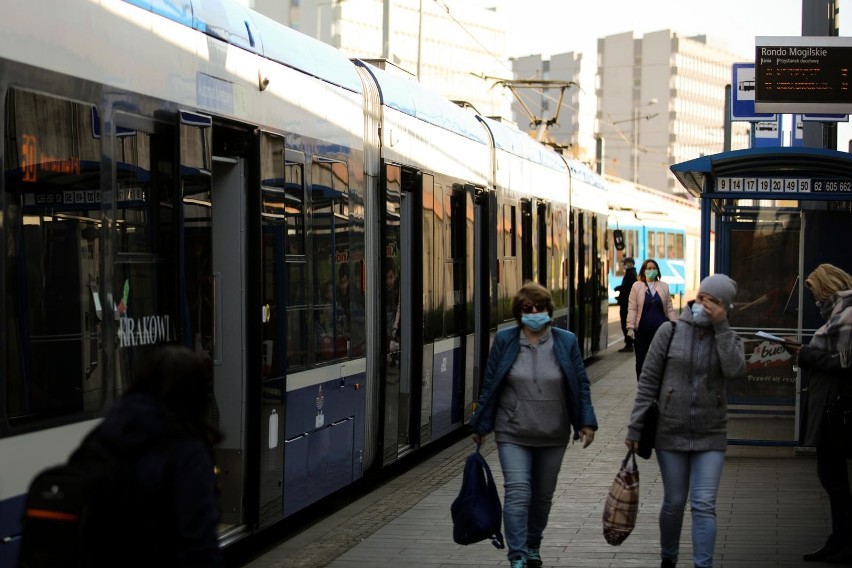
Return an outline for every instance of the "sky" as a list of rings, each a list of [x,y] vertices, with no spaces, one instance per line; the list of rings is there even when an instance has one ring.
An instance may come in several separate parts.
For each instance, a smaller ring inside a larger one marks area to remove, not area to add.
[[[800,36],[802,4],[807,0],[507,0],[500,9],[507,21],[507,55],[513,57],[540,54],[546,58],[552,55],[573,51],[582,53],[585,67],[592,68],[581,81],[581,87],[586,94],[594,93],[594,70],[598,38],[630,31],[637,37],[649,32],[670,29],[684,36],[707,35],[709,39],[725,44],[732,53],[743,55],[743,62],[753,61],[755,36]],[[839,0],[840,36],[852,36],[852,0]],[[838,134],[838,145],[845,150],[852,135],[852,125],[841,124]],[[585,118],[581,115],[581,130]]]
[[[587,52],[591,58],[596,51],[596,41],[598,37],[631,31],[640,34],[665,29],[671,29],[683,35],[695,35],[704,34],[727,43],[733,52],[748,56],[754,52],[754,36],[786,36],[801,35],[801,12],[803,0],[508,0],[501,9],[508,21],[507,51],[510,56],[521,56],[539,53],[548,55],[570,51]],[[840,0],[841,35],[852,35],[852,29],[845,34],[842,25],[845,12],[852,21],[852,0]]]

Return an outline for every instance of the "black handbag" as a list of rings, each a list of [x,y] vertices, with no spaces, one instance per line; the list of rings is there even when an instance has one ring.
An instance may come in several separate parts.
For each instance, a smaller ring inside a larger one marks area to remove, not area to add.
[[[649,459],[651,455],[655,440],[659,415],[659,410],[656,398],[645,412],[643,426],[641,430],[638,448],[635,454],[644,459]]]
[[[644,459],[649,459],[654,447],[659,417],[659,409],[657,400],[659,397],[659,390],[653,401],[646,411],[644,417],[643,426],[641,430],[638,448],[635,454]],[[662,382],[669,351],[676,326],[676,322],[671,322],[672,330],[667,347],[660,376],[660,385]]]

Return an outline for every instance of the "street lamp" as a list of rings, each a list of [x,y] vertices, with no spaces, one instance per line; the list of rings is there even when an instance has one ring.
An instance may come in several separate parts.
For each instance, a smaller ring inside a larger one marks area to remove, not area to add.
[[[640,120],[648,120],[658,115],[659,113],[648,114],[644,116],[640,116],[641,108],[656,105],[659,99],[651,98],[646,105],[642,105],[634,107],[633,126],[632,173],[632,180],[634,184],[638,183],[639,142],[639,124]]]

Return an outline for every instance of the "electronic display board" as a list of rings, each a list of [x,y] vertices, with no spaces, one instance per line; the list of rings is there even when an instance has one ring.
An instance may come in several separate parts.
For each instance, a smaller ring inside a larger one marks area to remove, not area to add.
[[[852,112],[852,90],[850,86],[849,70],[852,65],[852,38],[820,36],[806,37],[771,37],[756,37],[755,66],[755,111],[760,112],[789,113],[839,113],[844,114]]]

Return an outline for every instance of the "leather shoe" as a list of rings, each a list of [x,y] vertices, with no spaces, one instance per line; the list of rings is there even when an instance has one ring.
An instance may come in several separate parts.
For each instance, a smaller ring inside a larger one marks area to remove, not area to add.
[[[626,346],[618,350],[618,352],[633,352],[634,350],[633,346]]]
[[[829,557],[840,553],[844,550],[843,546],[829,542],[828,542],[819,549],[803,555],[803,560],[815,562],[822,561],[827,561]]]
[[[840,551],[835,554],[828,555],[824,559],[825,563],[833,564],[852,565],[852,546],[845,546]]]

